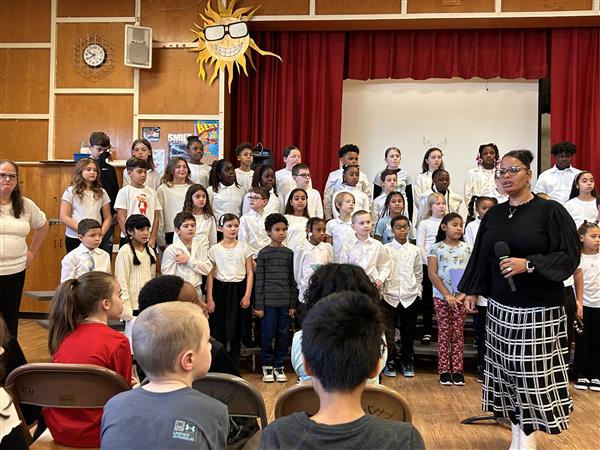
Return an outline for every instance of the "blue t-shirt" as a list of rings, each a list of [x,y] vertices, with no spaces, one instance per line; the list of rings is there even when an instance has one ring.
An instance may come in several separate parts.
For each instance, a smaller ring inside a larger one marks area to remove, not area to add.
[[[457,287],[462,273],[466,267],[470,257],[472,249],[469,245],[464,242],[460,241],[457,246],[449,246],[442,241],[433,244],[429,252],[428,256],[432,256],[436,257],[438,265],[437,273],[447,289],[453,295],[458,292]],[[443,298],[444,297],[433,285],[433,297]]]

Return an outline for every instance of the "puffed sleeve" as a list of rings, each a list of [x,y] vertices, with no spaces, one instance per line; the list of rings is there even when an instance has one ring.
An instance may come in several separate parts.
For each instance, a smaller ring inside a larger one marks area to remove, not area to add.
[[[481,223],[475,241],[468,264],[458,286],[457,291],[470,295],[478,295],[487,296],[490,289],[490,281],[491,275],[490,270],[490,266],[487,262],[487,257],[482,246],[483,236],[486,232],[488,215],[486,214]]]
[[[545,278],[554,281],[563,281],[573,274],[579,265],[580,260],[581,244],[573,220],[564,207],[556,202],[552,202],[555,203],[546,216],[545,224],[550,242],[548,252],[544,254],[537,254],[531,255],[527,258],[534,266],[536,271]]]

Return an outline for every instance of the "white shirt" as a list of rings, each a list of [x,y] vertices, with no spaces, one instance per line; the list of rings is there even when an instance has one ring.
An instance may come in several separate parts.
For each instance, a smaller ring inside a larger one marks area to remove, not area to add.
[[[155,190],[160,186],[161,182],[161,175],[157,172],[153,170],[148,170],[146,179],[144,185],[151,188]],[[124,169],[123,176],[123,187],[131,184],[131,179],[127,172],[127,169]]]
[[[335,208],[333,201],[333,194],[335,193],[334,186],[342,184],[343,176],[343,169],[341,168],[330,173],[326,182],[323,198],[325,218],[329,219],[333,217],[333,212]],[[359,180],[356,187],[367,195],[370,203],[372,199],[372,194],[370,184],[367,175],[361,171],[359,175]]]
[[[406,171],[404,169],[398,168],[398,171],[396,173],[397,182],[396,187],[396,191],[402,193],[406,200],[406,187],[412,184],[412,180],[410,174]],[[383,170],[377,173],[374,179],[373,184],[377,186],[382,187],[381,174]]]
[[[583,305],[592,308],[600,308],[600,254],[591,255],[583,254],[582,253],[579,267],[583,273]]]
[[[495,169],[486,169],[481,166],[477,166],[477,167],[469,169],[465,177],[464,194],[464,201],[467,206],[473,196],[484,196],[493,197],[496,189],[495,180]]]
[[[338,260],[339,253],[343,244],[346,239],[354,234],[354,230],[352,229],[352,225],[351,220],[347,221],[348,222],[344,221],[339,218],[334,218],[336,219],[329,220],[326,225],[326,234],[331,236],[333,242],[334,260]]]
[[[596,199],[592,199],[591,201],[583,201],[576,197],[574,197],[566,202],[564,206],[573,219],[577,228],[578,228],[582,225],[584,221],[592,222],[595,221],[598,214],[598,210],[596,206]]]
[[[159,187],[156,194],[162,208],[159,214],[158,244],[162,246],[166,244],[164,234],[174,232],[174,218],[181,210],[182,212],[186,194],[191,184],[174,184],[170,187],[166,184],[162,183]]]
[[[251,248],[253,259],[256,259],[259,251],[270,243],[270,239],[265,229],[265,219],[267,215],[266,212],[259,213],[254,210],[251,210],[240,218],[240,224],[238,236],[238,240],[247,244]]]
[[[306,241],[306,225],[308,221],[308,218],[301,216],[297,216],[289,214],[284,215],[288,221],[288,229],[286,238],[282,244],[295,252],[298,247],[303,245],[304,241]]]
[[[190,178],[193,182],[201,185],[206,188],[209,186],[209,175],[211,168],[211,166],[207,164],[193,164],[188,161],[188,165],[190,169]]]
[[[21,272],[26,269],[26,261],[28,249],[26,239],[32,227],[35,230],[42,228],[46,222],[46,217],[43,211],[29,198],[23,197],[24,209],[19,218],[15,218],[13,214],[12,203],[7,205],[0,205],[0,275],[9,275]]]
[[[419,297],[422,295],[422,288],[423,270],[420,249],[407,241],[405,244],[401,244],[395,239],[384,246],[390,260],[390,275],[385,282],[382,293],[385,301],[392,306],[396,307],[401,303],[403,307],[407,308]]]
[[[430,217],[430,218],[422,220],[417,229],[417,235],[416,240],[417,246],[421,249],[422,261],[423,265],[427,265],[427,256],[431,247],[435,242],[437,234],[442,218],[438,218]]]
[[[564,205],[568,201],[574,179],[581,170],[570,166],[564,170],[560,170],[554,165],[553,167],[541,173],[539,176],[535,186],[534,192],[538,193],[543,192],[549,195],[553,201],[555,200]]]
[[[246,262],[247,258],[252,256],[252,248],[245,243],[238,241],[236,247],[230,249],[226,248],[220,243],[211,247],[208,254],[209,258],[214,265],[214,275],[217,280],[224,282],[238,282],[244,280],[246,276]]]
[[[204,241],[193,239],[190,249],[180,240],[168,246],[163,253],[161,264],[161,271],[163,275],[175,275],[180,277],[194,285],[199,293],[202,285],[202,275],[208,275],[212,268],[212,264],[208,257],[208,247]],[[175,258],[180,254],[185,254],[190,258],[187,263],[183,264],[176,263]]]
[[[341,249],[338,262],[352,264],[362,267],[369,278],[373,282],[379,280],[382,284],[387,279],[390,273],[390,261],[388,255],[381,242],[369,237],[364,241],[359,240],[355,235],[345,241]]]
[[[464,241],[473,248],[475,242],[478,231],[481,223],[481,219],[477,218],[472,221],[466,226],[464,234]]]
[[[383,193],[376,197],[373,201],[371,212],[371,219],[373,225],[374,223],[373,229],[373,233],[375,230],[375,225],[382,216],[382,211],[384,208],[385,202],[389,193]]]
[[[319,191],[313,188],[309,187],[305,189],[307,196],[307,211],[310,217],[317,217],[322,218],[324,217],[322,200]],[[283,204],[286,205],[288,201],[291,191],[285,196]]]
[[[462,197],[454,192],[453,192],[449,186],[444,196],[446,203],[446,209],[447,213],[453,212],[455,213],[459,213],[460,206],[462,205],[463,201]],[[416,223],[417,227],[425,213],[427,200],[429,196],[436,191],[429,189],[422,194],[419,200],[417,219]]]
[[[432,171],[428,171],[424,173],[419,173],[416,178],[413,187],[414,206],[419,209],[419,201],[424,192],[432,189]]]
[[[234,214],[239,218],[241,214],[243,197],[244,193],[243,189],[235,185],[235,183],[229,186],[226,186],[219,182],[218,192],[214,192],[212,187],[207,188],[208,195],[216,222],[219,225],[219,218],[226,213],[230,213]]]
[[[272,213],[278,213],[282,214],[285,208],[285,204],[282,197],[280,193],[275,194],[274,190],[271,188],[269,200],[264,209],[265,213],[265,217]],[[250,193],[244,195],[242,211],[242,214],[247,214],[251,209],[249,203],[248,196]]]
[[[252,170],[246,172],[241,170],[239,167],[235,169],[236,176],[236,180],[245,192],[245,193],[249,192],[252,187],[252,182],[254,174],[254,171]]]
[[[140,290],[147,282],[156,277],[156,264],[151,264],[150,256],[145,248],[141,251],[134,250],[141,264],[137,265],[133,265],[133,254],[131,245],[127,244],[120,248],[115,261],[115,277],[119,283],[122,291],[121,296],[123,300],[123,311],[121,318],[127,321],[132,319],[133,315],[133,310],[139,309],[138,299]],[[151,254],[156,258],[154,250],[150,248]]]
[[[296,188],[296,183],[293,178],[292,171],[285,168],[275,171],[277,192],[285,198],[292,190]]]
[[[105,272],[111,274],[111,261],[108,253],[98,248],[90,250],[82,244],[67,254],[61,261],[61,283],[69,279],[76,279],[85,273],[96,271]]]
[[[302,245],[298,247],[294,251],[294,272],[295,278],[299,291],[299,301],[304,303],[304,294],[307,288],[311,275],[322,265],[333,262],[333,248],[329,243],[321,242],[315,246],[305,239]]]
[[[106,191],[102,188],[102,195],[98,198],[96,198],[94,192],[87,190],[83,192],[83,197],[76,196],[73,192],[73,186],[69,186],[64,192],[61,200],[71,204],[71,218],[77,223],[84,219],[93,219],[97,221],[101,224],[103,222],[101,214],[102,207],[107,204],[110,204],[110,199]],[[77,239],[78,235],[77,230],[74,230],[69,227],[66,227],[65,235],[68,237]]]
[[[114,205],[114,209],[122,209],[126,211],[126,217],[136,214],[140,214],[146,216],[149,220],[151,229],[154,221],[155,211],[161,211],[162,207],[154,190],[146,186],[142,188],[136,188],[131,185],[127,185],[119,190]],[[121,230],[121,238],[126,236],[124,230]]]
[[[335,205],[335,200],[341,192],[349,192],[354,196],[355,204],[354,208],[353,213],[360,210],[363,210],[370,214],[371,206],[369,197],[356,186],[350,186],[343,184],[334,187],[334,193],[332,197],[332,205],[334,205],[332,210],[333,218],[339,217],[339,213]]]

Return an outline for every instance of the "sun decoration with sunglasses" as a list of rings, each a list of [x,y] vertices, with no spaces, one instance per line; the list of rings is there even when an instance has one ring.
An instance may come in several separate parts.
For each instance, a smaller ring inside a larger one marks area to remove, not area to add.
[[[223,7],[219,0],[218,5],[218,13],[211,8],[211,1],[208,0],[204,15],[199,14],[204,22],[204,27],[194,23],[197,30],[191,30],[197,36],[198,46],[194,51],[198,52],[197,62],[199,66],[198,76],[206,80],[205,62],[214,67],[209,83],[215,80],[221,70],[225,70],[228,78],[228,88],[231,93],[231,85],[234,72],[234,63],[239,73],[243,70],[246,76],[248,75],[246,67],[246,57],[254,69],[251,53],[252,49],[263,55],[270,55],[282,60],[278,55],[260,49],[249,35],[247,22],[258,8],[246,7],[234,10],[235,0],[228,2],[228,7]]]

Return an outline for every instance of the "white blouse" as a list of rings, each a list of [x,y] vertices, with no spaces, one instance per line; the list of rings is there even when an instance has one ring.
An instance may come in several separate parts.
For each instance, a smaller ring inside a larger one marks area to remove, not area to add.
[[[211,247],[208,254],[209,258],[214,265],[215,272],[214,277],[222,282],[238,282],[243,280],[246,276],[246,262],[247,258],[252,256],[252,248],[243,242],[237,240],[237,245],[230,249],[223,246],[221,242]]]
[[[77,223],[84,219],[93,219],[102,224],[102,220],[101,211],[103,206],[110,203],[110,199],[106,191],[102,188],[102,194],[98,199],[93,191],[87,190],[83,192],[83,197],[76,196],[73,192],[73,186],[69,186],[63,194],[61,200],[71,204],[71,218]],[[76,239],[78,236],[77,230],[74,230],[69,227],[66,227],[65,236]]]
[[[243,189],[235,185],[235,183],[229,186],[219,183],[218,192],[215,192],[212,187],[207,188],[208,195],[217,225],[219,224],[219,218],[223,215],[227,213],[235,214],[238,218],[241,216],[242,204],[244,193]]]
[[[306,226],[309,219],[303,216],[297,216],[289,214],[284,215],[288,221],[288,227],[287,236],[283,244],[285,246],[294,251],[299,247],[303,245],[304,241],[306,241]]]

